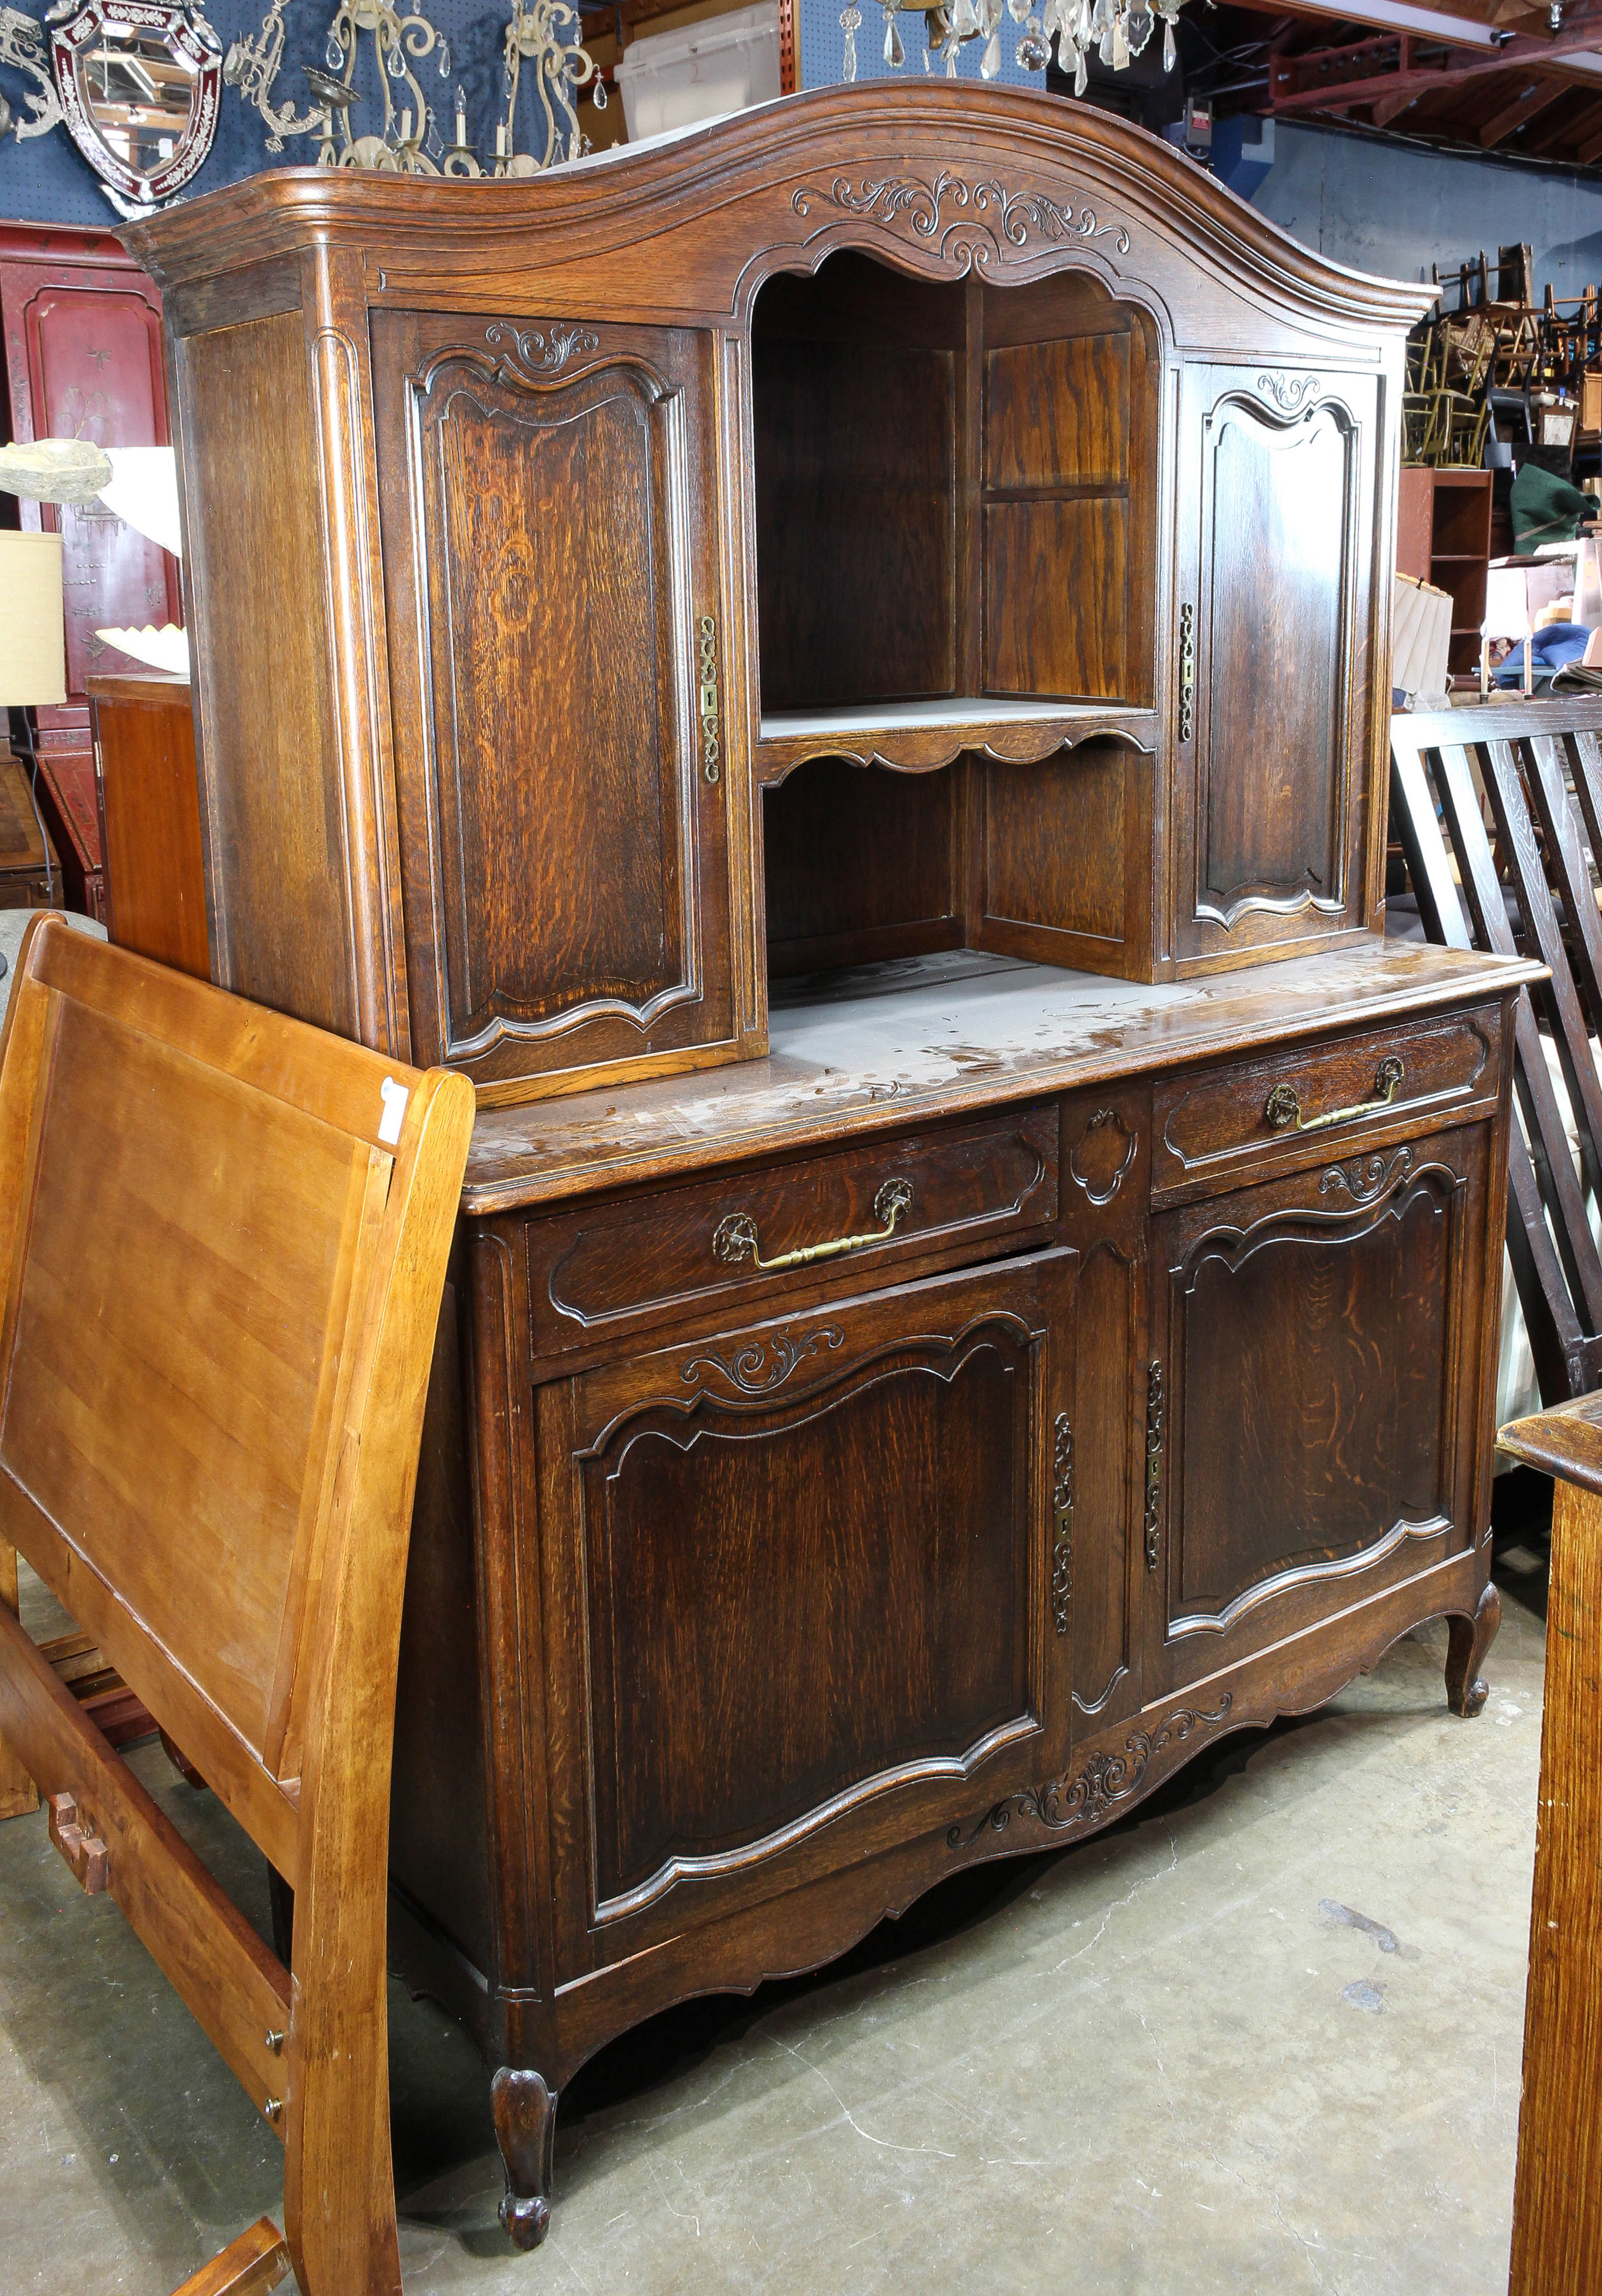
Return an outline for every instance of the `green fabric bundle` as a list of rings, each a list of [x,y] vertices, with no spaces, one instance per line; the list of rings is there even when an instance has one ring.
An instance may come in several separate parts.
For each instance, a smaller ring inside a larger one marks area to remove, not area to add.
[[[1559,476],[1530,461],[1519,465],[1511,488],[1510,507],[1516,555],[1533,555],[1540,545],[1574,539],[1582,520],[1598,508],[1592,498]]]

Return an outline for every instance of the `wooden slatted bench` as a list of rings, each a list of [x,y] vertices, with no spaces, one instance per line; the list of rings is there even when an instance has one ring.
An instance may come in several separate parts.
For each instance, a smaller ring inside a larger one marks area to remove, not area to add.
[[[1549,1405],[1602,1385],[1602,1261],[1590,1228],[1582,1185],[1602,1200],[1602,1088],[1590,1042],[1602,1026],[1602,928],[1585,848],[1602,854],[1602,700],[1566,698],[1558,702],[1491,703],[1393,718],[1391,824],[1401,839],[1426,935],[1446,946],[1537,956],[1549,968],[1547,980],[1519,991],[1516,1029],[1516,1082],[1521,1116],[1510,1137],[1508,1243],[1543,1402]],[[1578,1133],[1582,1169],[1576,1170],[1545,1044],[1553,1046]],[[1495,852],[1480,808],[1483,787],[1496,829]],[[1520,950],[1508,896],[1525,946]]]
[[[51,1833],[85,1887],[112,1896],[285,2145],[285,2235],[259,2225],[189,2284],[192,2296],[266,2289],[291,2259],[305,2296],[390,2296],[401,2287],[389,2144],[385,1966],[388,1794],[402,1591],[426,1386],[474,1106],[464,1078],[413,1070],[40,918],[24,939],[0,1054],[0,1590],[13,1585],[16,1548],[116,1667],[295,1893],[290,1966],[261,1942],[0,1602],[0,1773],[20,1765],[51,1802]]]

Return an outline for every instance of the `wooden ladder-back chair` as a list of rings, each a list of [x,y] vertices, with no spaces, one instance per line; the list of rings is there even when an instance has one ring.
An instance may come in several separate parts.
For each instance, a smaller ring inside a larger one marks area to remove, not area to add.
[[[1543,1402],[1549,1405],[1602,1387],[1602,1263],[1587,1219],[1586,1193],[1602,1201],[1602,1091],[1590,1040],[1602,1026],[1602,930],[1587,850],[1602,856],[1602,699],[1567,698],[1538,703],[1488,702],[1433,714],[1398,715],[1392,720],[1392,811],[1428,938],[1450,946],[1536,955],[1550,969],[1547,981],[1520,991],[1516,1028],[1516,1081],[1521,1119],[1510,1140],[1508,1243]],[[1581,1167],[1577,1172],[1540,1028],[1546,1022],[1579,1136]],[[1495,824],[1495,852],[1482,810],[1482,790]]]
[[[51,1833],[86,1888],[109,1891],[284,2144],[286,2247],[306,2296],[391,2296],[401,2288],[389,2139],[385,1978],[388,1800],[401,1603],[426,1388],[474,1104],[464,1078],[412,1070],[40,918],[22,941],[0,1054],[0,1779],[19,1765],[51,1800]],[[88,1633],[295,1893],[290,1967],[270,1953],[53,1673],[16,1620],[14,1547]],[[285,2243],[263,2223],[190,2283],[194,2296],[266,2289],[283,2273]]]

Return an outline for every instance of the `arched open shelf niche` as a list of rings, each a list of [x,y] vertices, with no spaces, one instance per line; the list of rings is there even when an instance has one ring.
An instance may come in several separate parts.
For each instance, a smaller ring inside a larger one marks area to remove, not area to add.
[[[1071,270],[1022,286],[912,279],[856,252],[842,252],[809,278],[779,274],[761,290],[753,315],[755,448],[762,711],[765,723],[821,711],[865,712],[933,701],[1096,701],[1151,706],[1160,365],[1155,326],[1144,310],[1115,300],[1090,272]]]
[[[752,337],[761,721],[756,767],[764,793],[769,967],[773,979],[824,967],[962,948],[1118,973],[1146,959],[1154,703],[1160,351],[1153,320],[1080,269],[1021,285],[915,279],[848,250],[808,276],[776,275],[756,298]]]

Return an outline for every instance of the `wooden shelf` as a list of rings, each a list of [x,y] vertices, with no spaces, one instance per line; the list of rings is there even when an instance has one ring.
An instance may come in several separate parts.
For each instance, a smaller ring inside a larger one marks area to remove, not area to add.
[[[755,758],[758,786],[780,783],[797,766],[813,758],[838,757],[903,771],[926,772],[948,765],[967,750],[1006,762],[1035,763],[1090,739],[1117,739],[1148,755],[1155,748],[1158,724],[1155,710],[1110,701],[1067,701],[965,696],[847,709],[775,713],[763,716]]]

